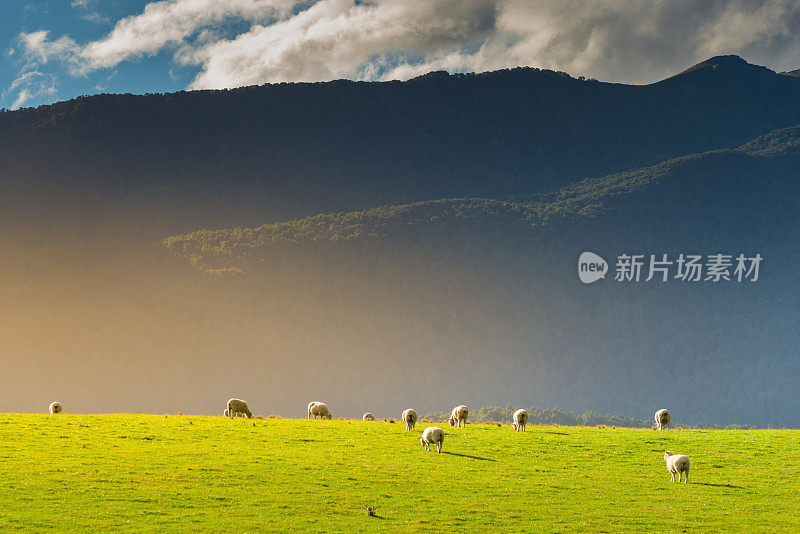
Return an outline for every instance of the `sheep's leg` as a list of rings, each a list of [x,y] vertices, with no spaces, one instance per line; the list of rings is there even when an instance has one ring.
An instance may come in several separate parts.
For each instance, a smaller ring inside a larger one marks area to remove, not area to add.
[[[441,453],[442,442],[437,442],[437,453]]]
[[[675,475],[672,471],[671,474],[671,482],[675,482]]]

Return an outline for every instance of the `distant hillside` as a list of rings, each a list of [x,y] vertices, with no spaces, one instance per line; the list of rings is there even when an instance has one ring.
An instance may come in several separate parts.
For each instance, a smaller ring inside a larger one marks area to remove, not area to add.
[[[530,68],[460,76],[434,73],[407,82],[292,84],[160,95],[102,95],[0,115],[0,357],[6,382],[0,390],[0,410],[35,411],[57,398],[77,411],[163,411],[165,406],[192,406],[192,412],[219,413],[220,400],[238,396],[282,414],[300,416],[309,399],[327,400],[337,413],[355,418],[367,409],[388,414],[412,405],[421,413],[459,403],[475,406],[559,406],[576,414],[592,410],[648,421],[656,408],[668,407],[680,423],[800,426],[800,296],[796,282],[800,236],[800,80],[723,55],[647,87],[608,84]],[[759,282],[615,282],[613,274],[620,254],[682,254],[761,254],[764,260]],[[577,259],[584,250],[597,253],[610,263],[607,279],[583,286],[576,275]]]
[[[404,82],[369,83],[345,81],[268,85],[221,91],[203,91],[158,95],[98,95],[42,107],[0,114],[0,173],[3,177],[0,220],[6,228],[97,231],[107,224],[147,230],[150,236],[204,227],[252,226],[329,212],[361,210],[387,204],[403,204],[440,198],[506,198],[552,190],[580,178],[624,171],[680,156],[736,146],[768,131],[800,123],[800,80],[749,64],[736,56],[715,57],[665,81],[645,86],[630,86],[572,78],[564,73],[526,68],[475,74],[433,73]]]
[[[654,406],[667,406],[686,424],[797,425],[800,328],[795,311],[800,303],[794,275],[800,256],[798,227],[800,127],[767,133],[736,148],[680,157],[651,166],[581,181],[525,200],[447,199],[311,217],[248,229],[202,230],[165,239],[161,245],[208,273],[237,275],[205,278],[226,295],[214,301],[216,310],[236,318],[239,339],[257,337],[259,331],[290,332],[320,342],[316,369],[364,402],[379,391],[388,401],[410,388],[422,399],[434,399],[439,391],[449,398],[529,405],[527,398],[581,412],[591,409],[649,420]],[[615,283],[613,261],[620,253],[666,254],[760,253],[766,260],[758,283]],[[583,287],[576,277],[576,258],[585,250],[595,251],[612,263],[607,280]],[[451,368],[464,373],[463,380],[450,381]],[[359,376],[370,376],[369,384],[356,384]],[[276,323],[290,316],[291,326]],[[343,390],[333,386],[328,396]]]
[[[564,229],[584,228],[581,219],[594,219],[601,215],[636,219],[631,212],[640,213],[640,223],[649,227],[644,218],[659,212],[662,217],[656,224],[679,225],[682,221],[690,226],[704,219],[721,221],[737,217],[752,223],[756,212],[788,222],[798,213],[792,203],[799,198],[794,170],[800,158],[800,125],[768,133],[738,147],[677,158],[651,166],[597,178],[586,179],[548,193],[542,193],[527,201],[505,201],[485,198],[443,199],[374,208],[364,211],[326,214],[251,228],[201,230],[164,239],[163,243],[168,249],[207,269],[241,268],[243,262],[285,253],[302,246],[383,240],[404,242],[438,238],[450,239],[456,235],[480,242],[499,231],[551,231],[553,226]],[[669,233],[655,233],[649,230],[645,237],[654,240],[670,238]],[[767,174],[768,181],[757,182],[756,176]],[[691,202],[691,213],[683,213],[686,202]],[[631,228],[621,228],[620,232],[631,233]]]

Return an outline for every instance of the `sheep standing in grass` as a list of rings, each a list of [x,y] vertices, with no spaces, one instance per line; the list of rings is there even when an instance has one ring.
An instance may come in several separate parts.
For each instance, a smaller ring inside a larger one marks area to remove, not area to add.
[[[373,414],[369,412],[367,412],[362,416],[362,420],[365,421],[374,421],[374,419],[375,419]]]
[[[237,417],[241,417],[252,418],[252,414],[246,401],[240,399],[230,398],[227,404],[227,408],[225,412],[227,416],[232,418]]]
[[[468,408],[464,405],[460,405],[453,408],[451,415],[448,421],[451,427],[464,426],[466,425],[468,413]]]
[[[444,437],[444,433],[442,429],[438,427],[427,427],[423,432],[420,441],[424,449],[428,451],[430,450],[429,446],[432,444],[436,444],[437,448],[437,453],[441,453],[442,446]]]
[[[664,458],[668,469],[671,474],[671,481],[675,483],[675,475],[678,475],[678,482],[681,483],[681,475],[685,474],[683,482],[687,484],[690,467],[690,462],[688,456],[674,454],[670,451],[666,451],[664,454]]]
[[[413,431],[415,427],[417,420],[417,415],[414,409],[407,409],[402,412],[401,420],[405,423],[407,431]]]
[[[54,414],[58,414],[62,413],[63,409],[61,403],[57,402],[52,402],[49,406],[49,414],[53,415]]]
[[[524,432],[527,423],[529,418],[527,412],[523,409],[518,409],[513,415],[513,419],[512,426],[516,432],[520,431]]]
[[[663,409],[656,411],[654,417],[657,429],[660,431],[668,427],[670,422],[671,418],[670,412],[666,409]]]
[[[332,419],[332,415],[325,403],[313,401],[308,404],[308,412],[307,419],[320,417],[322,419]]]

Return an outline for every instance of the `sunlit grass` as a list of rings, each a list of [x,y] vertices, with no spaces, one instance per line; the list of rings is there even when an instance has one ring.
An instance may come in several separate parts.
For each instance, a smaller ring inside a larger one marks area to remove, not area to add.
[[[529,426],[526,433],[514,433],[508,426],[472,425],[457,430],[443,425],[446,435],[442,454],[424,452],[418,440],[425,423],[418,424],[417,432],[406,432],[400,423],[348,421],[315,421],[276,419],[250,420],[215,417],[128,415],[11,415],[0,415],[0,529],[91,531],[106,529],[248,532],[268,530],[325,531],[381,530],[482,531],[719,531],[780,531],[800,529],[795,493],[800,484],[800,461],[797,454],[800,431],[774,430],[646,430]],[[689,485],[672,484],[663,460],[664,449],[689,455],[692,465]],[[366,505],[377,506],[377,518],[366,515]]]

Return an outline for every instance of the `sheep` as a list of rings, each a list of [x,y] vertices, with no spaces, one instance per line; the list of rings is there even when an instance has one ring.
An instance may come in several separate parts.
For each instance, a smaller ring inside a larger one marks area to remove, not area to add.
[[[664,429],[669,425],[671,418],[670,412],[666,409],[661,409],[656,412],[654,416],[657,429],[660,431]]]
[[[328,408],[326,404],[321,402],[313,401],[308,404],[308,413],[307,417],[308,419],[320,417],[322,419],[332,419],[332,415]]]
[[[373,414],[369,412],[367,412],[362,416],[362,420],[365,421],[374,421],[374,419],[375,419]]]
[[[225,417],[229,417],[229,410],[226,408],[223,413],[224,418]]]
[[[227,403],[227,407],[226,412],[227,416],[232,418],[237,417],[241,417],[252,418],[252,413],[249,408],[247,402],[241,399],[231,398]]]
[[[683,482],[687,484],[690,467],[690,461],[688,457],[684,455],[679,455],[675,454],[670,451],[666,451],[664,454],[664,460],[665,458],[667,468],[671,474],[671,482],[675,482],[675,475],[678,475],[678,482],[681,483],[681,475],[685,473],[685,476]]]
[[[468,413],[468,407],[464,405],[460,405],[453,408],[451,415],[448,420],[451,427],[461,426],[465,426],[466,424]]]
[[[429,444],[436,444],[437,448],[437,453],[441,453],[441,450],[444,438],[444,433],[442,429],[438,427],[427,427],[423,432],[420,441],[423,447],[426,451],[430,451]]]
[[[49,412],[51,415],[56,414],[61,414],[63,410],[63,406],[58,402],[52,402],[49,406]]]
[[[407,409],[402,412],[401,420],[405,423],[407,431],[414,431],[415,427],[415,423],[417,422],[417,415],[414,409]]]
[[[524,432],[529,417],[525,409],[518,409],[513,415],[513,419],[512,426],[516,432],[520,431]]]

